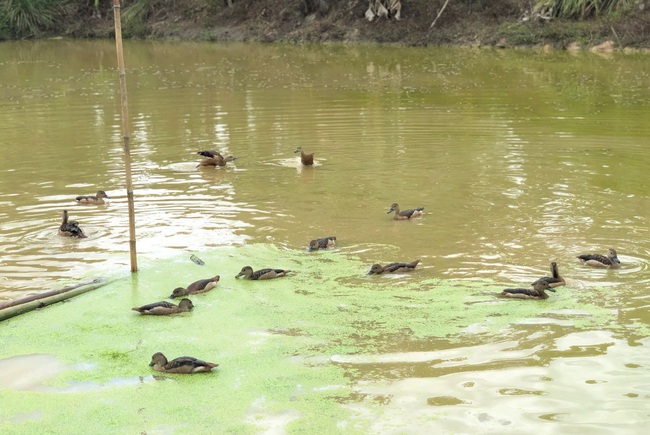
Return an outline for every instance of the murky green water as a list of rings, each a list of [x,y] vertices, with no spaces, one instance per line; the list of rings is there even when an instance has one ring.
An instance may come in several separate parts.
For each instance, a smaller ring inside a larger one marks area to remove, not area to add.
[[[650,414],[648,327],[650,242],[648,236],[650,141],[650,57],[637,56],[379,47],[243,45],[130,42],[126,43],[140,273],[128,278],[128,238],[117,77],[112,41],[37,41],[0,44],[0,148],[0,302],[94,277],[125,278],[72,301],[3,322],[0,332],[1,399],[0,424],[3,434],[45,430],[61,434],[91,421],[95,433],[213,433],[217,432],[318,433],[640,433]],[[194,297],[195,312],[170,318],[141,318],[128,308],[165,298],[174,287],[216,274],[223,276],[216,291]],[[492,297],[503,287],[522,286],[547,273],[549,261],[557,261],[568,283],[545,301],[510,301]],[[147,364],[156,350],[173,357],[188,354],[221,364],[216,374],[154,377]],[[591,270],[578,264],[576,254],[605,251],[609,245],[616,248],[624,267],[616,271]],[[246,265],[290,268],[296,272],[275,282],[241,282],[233,276]],[[417,271],[407,276],[365,276],[370,264],[422,259]],[[217,149],[240,158],[224,169],[196,170],[201,149]],[[55,235],[63,208],[82,225],[90,238],[72,241]],[[426,214],[416,221],[394,222],[386,212],[393,201],[407,208],[424,205]],[[104,206],[77,206],[73,197],[105,189],[112,199]],[[309,239],[336,234],[339,247],[328,252],[305,252]],[[303,169],[292,150],[298,145],[316,153],[316,166]],[[201,267],[188,260],[192,252],[208,263]]]

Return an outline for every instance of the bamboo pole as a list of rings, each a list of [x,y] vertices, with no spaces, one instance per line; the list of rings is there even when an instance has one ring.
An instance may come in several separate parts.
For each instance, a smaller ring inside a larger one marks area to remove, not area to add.
[[[120,81],[121,97],[122,122],[124,146],[124,154],[127,194],[128,209],[129,217],[129,223],[131,272],[137,272],[138,269],[137,264],[134,202],[131,168],[130,145],[130,136],[128,106],[126,80],[126,75],[123,52],[120,9],[120,0],[113,0],[113,4],[115,27],[115,34],[117,58]]]
[[[0,310],[0,321],[4,320],[35,309],[44,307],[84,293],[101,287],[109,283],[108,281],[101,281],[97,280],[80,286],[74,286],[70,288],[52,292],[53,293],[48,292],[49,296],[23,303],[13,306],[8,306]]]
[[[0,310],[30,302],[36,300],[45,298],[70,291],[71,290],[87,285],[95,283],[99,283],[103,280],[97,278],[96,280],[79,283],[67,286],[61,289],[57,290],[53,290],[17,299],[14,299],[7,302],[0,303]]]

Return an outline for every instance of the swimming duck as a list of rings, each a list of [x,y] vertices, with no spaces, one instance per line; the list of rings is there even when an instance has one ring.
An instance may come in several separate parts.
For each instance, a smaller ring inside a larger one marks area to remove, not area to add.
[[[167,315],[190,311],[194,307],[190,299],[183,298],[178,305],[165,301],[156,302],[138,307],[133,307],[132,310],[137,311],[142,314],[149,315]]]
[[[393,203],[390,208],[387,212],[387,215],[394,211],[395,213],[392,220],[407,220],[416,217],[422,216],[423,214],[424,207],[420,207],[415,209],[409,209],[400,211],[398,203]]]
[[[367,275],[375,274],[390,273],[395,273],[408,272],[413,271],[420,262],[420,260],[416,260],[410,263],[399,263],[399,262],[387,264],[386,266],[382,266],[379,264],[373,264]]]
[[[106,202],[102,198],[109,198],[105,191],[99,190],[95,196],[78,196],[75,198],[78,203],[83,204],[92,204],[96,205],[103,204]]]
[[[205,167],[210,166],[215,167],[217,166],[222,167],[226,166],[226,163],[237,160],[239,157],[232,156],[222,157],[221,155],[217,155],[214,157],[206,158],[199,163],[196,167],[197,168],[204,166]]]
[[[616,269],[620,268],[620,261],[617,257],[617,253],[615,249],[609,247],[607,257],[599,254],[584,254],[577,257],[581,262],[582,264],[593,267],[603,268]]]
[[[334,236],[327,237],[311,240],[309,244],[309,251],[317,250],[322,249],[326,249],[335,245],[336,237]]]
[[[549,283],[550,286],[554,288],[560,286],[566,285],[565,280],[559,274],[558,267],[556,262],[551,262],[550,267],[551,272],[551,276],[547,278],[547,276],[540,278],[530,285],[532,285],[538,281],[543,281]]]
[[[240,273],[236,275],[236,278],[241,276],[245,279],[252,280],[260,280],[271,279],[281,277],[287,274],[290,270],[268,268],[262,269],[255,271],[250,266],[246,266],[241,269]]]
[[[218,366],[218,364],[207,362],[191,357],[185,356],[176,358],[170,361],[160,352],[156,352],[152,357],[150,364],[156,371],[170,373],[191,374],[210,371],[214,368]]]
[[[217,284],[220,279],[219,275],[212,278],[204,279],[196,281],[192,283],[186,288],[179,287],[174,289],[172,294],[171,294],[170,298],[174,298],[191,294],[198,294],[207,292],[216,287]]]
[[[314,161],[314,153],[306,154],[302,149],[302,147],[298,147],[294,150],[294,154],[300,152],[301,154],[301,161],[303,165],[313,165]]]
[[[545,293],[545,289],[556,293],[556,290],[550,286],[550,284],[540,279],[532,284],[533,289],[518,288],[508,289],[504,289],[499,295],[503,297],[517,298],[524,299],[546,299],[550,296]]]
[[[59,235],[69,237],[85,238],[87,237],[79,226],[78,221],[68,221],[68,213],[66,209],[63,212],[62,222],[59,228],[58,233]]]

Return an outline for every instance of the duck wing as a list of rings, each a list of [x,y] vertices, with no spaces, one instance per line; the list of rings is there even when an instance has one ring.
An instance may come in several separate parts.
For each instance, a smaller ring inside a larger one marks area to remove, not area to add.
[[[599,254],[584,254],[577,257],[579,259],[584,262],[591,261],[596,261],[601,263],[605,265],[612,265],[613,261],[609,258],[603,255]]]
[[[218,366],[218,364],[211,363],[192,357],[184,356],[173,359],[163,366],[164,370],[169,372],[186,373],[192,373],[200,371],[208,371],[214,367]]]
[[[213,281],[212,279],[201,279],[190,284],[187,288],[188,292],[204,289],[209,283]]]
[[[138,307],[134,307],[133,310],[141,312],[150,311],[156,308],[173,309],[177,308],[177,305],[174,304],[166,301],[159,301],[161,302],[157,302],[145,305]]]

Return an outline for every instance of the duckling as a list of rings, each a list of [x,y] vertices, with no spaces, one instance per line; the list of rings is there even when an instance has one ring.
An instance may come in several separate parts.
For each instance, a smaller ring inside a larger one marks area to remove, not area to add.
[[[302,147],[298,147],[294,150],[294,154],[300,152],[301,154],[301,161],[303,165],[313,165],[314,161],[314,153],[306,154],[302,149]]]
[[[551,277],[544,277],[540,278],[530,285],[533,285],[538,281],[543,281],[549,283],[550,286],[554,288],[560,286],[566,285],[566,281],[559,274],[558,267],[556,262],[551,262],[550,267],[551,273]]]
[[[198,294],[207,292],[216,287],[217,284],[220,279],[219,275],[212,278],[204,279],[196,281],[192,283],[186,288],[179,287],[174,289],[172,294],[171,294],[170,298],[174,298],[191,294]]]
[[[183,298],[178,305],[165,301],[156,302],[138,307],[133,307],[132,310],[137,311],[142,314],[149,315],[167,315],[190,311],[194,307],[190,299]]]
[[[102,198],[109,198],[105,191],[99,190],[95,196],[78,196],[74,199],[80,204],[89,204],[98,205],[106,203]]]
[[[387,215],[394,211],[395,213],[392,220],[406,220],[417,217],[422,216],[423,214],[424,207],[420,207],[415,209],[409,209],[400,211],[398,203],[393,203],[390,208],[387,212]]]
[[[577,257],[581,262],[583,264],[588,266],[601,268],[616,269],[620,268],[620,261],[617,257],[617,253],[615,249],[609,247],[607,257],[599,254],[584,254]]]
[[[215,167],[217,166],[222,167],[226,166],[226,163],[237,160],[239,157],[231,156],[223,157],[220,155],[211,158],[207,158],[201,161],[195,168],[211,166]]]
[[[285,275],[290,272],[290,270],[278,269],[267,268],[258,270],[259,271],[253,271],[252,267],[246,266],[241,269],[240,273],[235,276],[236,278],[241,276],[245,279],[252,280],[260,280],[271,279],[281,277]]]
[[[322,249],[326,249],[335,245],[336,239],[335,235],[327,237],[311,240],[309,244],[309,251],[317,250]]]
[[[551,285],[541,279],[531,284],[533,289],[518,288],[510,289],[504,289],[498,296],[505,297],[525,299],[546,299],[550,296],[545,293],[545,289],[556,293],[556,290],[550,286]]]
[[[85,238],[87,237],[79,226],[78,221],[68,221],[68,213],[66,209],[63,212],[62,222],[59,228],[58,233],[59,235],[69,237]]]
[[[219,152],[212,150],[203,150],[205,151],[200,151],[196,153],[199,155],[201,155],[207,158],[213,158],[217,157],[219,158],[223,158],[223,157]]]
[[[191,374],[210,371],[214,368],[218,366],[218,364],[207,362],[191,357],[185,356],[176,358],[170,361],[169,362],[163,353],[157,352],[152,357],[152,359],[149,365],[153,367],[153,369],[160,372],[184,374]]]
[[[408,272],[413,271],[420,262],[420,260],[416,260],[410,263],[399,263],[399,262],[387,264],[386,266],[382,266],[379,264],[373,264],[367,275],[375,274],[390,273],[395,273]]]

